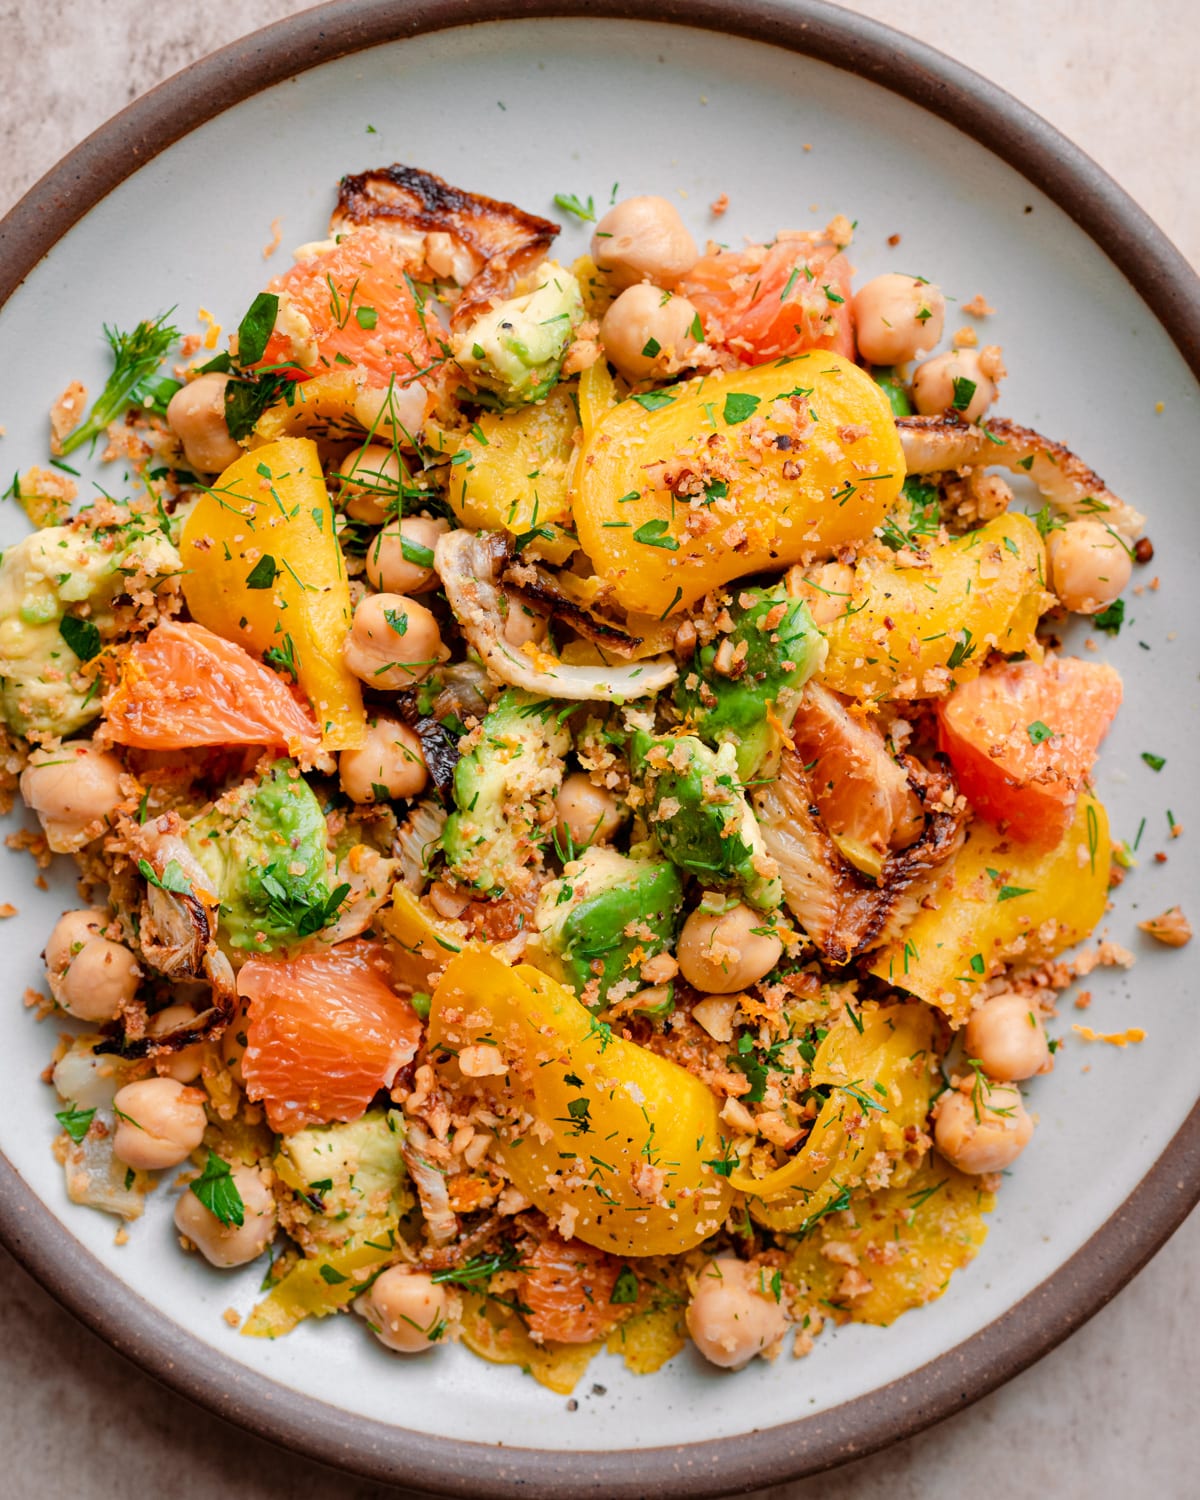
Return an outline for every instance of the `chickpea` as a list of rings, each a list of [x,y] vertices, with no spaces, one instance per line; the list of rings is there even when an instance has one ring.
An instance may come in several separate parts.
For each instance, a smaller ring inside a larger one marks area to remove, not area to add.
[[[624,821],[625,814],[612,793],[595,785],[586,773],[576,772],[566,776],[556,798],[558,835],[566,846],[568,839],[577,851],[588,845],[608,843]]]
[[[937,286],[902,274],[888,273],[866,282],[852,299],[857,346],[866,360],[875,365],[886,366],[901,364],[936,346],[943,333],[945,306],[943,294]]]
[[[118,1121],[113,1140],[113,1154],[126,1165],[137,1170],[158,1170],[180,1165],[201,1143],[207,1122],[204,1104],[206,1096],[202,1090],[188,1087],[173,1079],[156,1077],[127,1084],[117,1092],[113,1102]]]
[[[1018,1081],[1052,1070],[1053,1064],[1042,1020],[1037,1008],[1028,998],[1013,992],[1003,992],[990,997],[972,1014],[966,1028],[965,1040],[968,1056],[978,1061],[990,1078],[1001,1081]]]
[[[57,977],[65,973],[73,959],[90,939],[102,935],[109,924],[109,915],[104,909],[94,907],[67,911],[62,914],[52,930],[43,954],[52,991]]]
[[[204,1043],[200,1042],[191,1045],[178,1052],[159,1057],[154,1060],[155,1071],[159,1076],[171,1078],[183,1084],[193,1083],[201,1075],[205,1051]],[[156,1013],[150,1021],[147,1030],[151,1036],[161,1036],[195,1020],[196,1012],[190,1005],[173,1004]]]
[[[755,983],[771,971],[782,956],[782,941],[772,933],[764,931],[766,920],[763,915],[739,901],[726,909],[711,910],[702,905],[689,914],[683,925],[677,945],[677,957],[683,978],[698,990],[712,994],[729,994]]]
[[[419,736],[406,725],[394,719],[378,718],[369,723],[362,747],[342,751],[339,757],[339,775],[342,788],[355,803],[372,803],[381,799],[405,799],[418,796],[428,783],[428,772]]]
[[[1123,541],[1098,520],[1079,520],[1067,523],[1062,529],[1051,532],[1048,545],[1052,588],[1065,608],[1075,613],[1092,614],[1112,603],[1122,592],[1130,580],[1132,563],[1129,551]]]
[[[410,1270],[405,1266],[396,1265],[383,1272],[367,1292],[355,1301],[354,1308],[368,1323],[380,1342],[390,1349],[403,1353],[422,1353],[440,1340],[452,1311],[450,1300],[444,1285],[433,1281],[430,1273]]]
[[[120,784],[124,769],[116,754],[98,749],[86,741],[65,741],[55,750],[40,748],[33,752],[19,780],[22,799],[38,816],[52,851],[60,853],[77,851],[102,832],[122,798]]]
[[[166,416],[169,425],[179,439],[187,462],[197,472],[203,474],[219,473],[243,455],[244,449],[229,433],[225,417],[225,391],[229,378],[227,374],[213,372],[200,375],[185,385],[173,395],[167,407]]]
[[[1027,1145],[1033,1133],[1033,1122],[1024,1107],[1019,1088],[1015,1084],[991,1082],[981,1077],[942,1097],[935,1109],[935,1141],[940,1152],[952,1165],[969,1174],[997,1172],[1009,1166]]]
[[[372,524],[382,524],[397,514],[402,472],[398,455],[392,447],[376,443],[370,443],[349,454],[341,461],[336,476],[347,514],[356,519]]]
[[[440,581],[433,566],[414,559],[414,551],[420,549],[433,554],[438,538],[450,529],[448,521],[440,518],[410,517],[389,523],[370,543],[365,558],[366,573],[373,587],[387,593],[418,594],[437,587]]]
[[[997,381],[1004,372],[994,349],[986,348],[980,351],[965,349],[941,354],[918,365],[913,377],[912,388],[913,402],[921,415],[936,415],[955,409],[966,421],[977,422],[991,406],[997,395]],[[955,379],[970,382],[974,387],[965,406],[955,408]]]
[[[356,420],[380,442],[394,442],[405,447],[412,447],[412,441],[424,423],[428,402],[428,393],[420,381],[402,384],[397,380],[386,387],[367,386],[360,390],[355,398],[354,413]]]
[[[274,1236],[277,1222],[276,1204],[266,1174],[254,1166],[236,1165],[231,1168],[231,1179],[243,1202],[243,1223],[226,1225],[202,1203],[190,1189],[186,1189],[177,1200],[174,1217],[176,1227],[212,1265],[221,1268],[237,1267],[254,1260],[263,1252]]]
[[[123,944],[101,935],[108,922],[107,914],[97,908],[65,912],[53,929],[45,951],[48,980],[53,997],[70,1014],[80,1019],[97,1023],[113,1020],[136,994],[141,973],[133,953]]]
[[[519,648],[528,643],[540,644],[547,637],[549,622],[547,614],[530,606],[515,592],[505,591],[504,620],[502,635],[508,645]]]
[[[380,593],[365,597],[356,608],[353,623],[344,645],[344,659],[348,668],[369,686],[384,690],[409,688],[425,678],[436,664],[448,657],[435,616],[422,605],[401,595]]]
[[[775,1301],[766,1271],[727,1255],[709,1261],[700,1272],[686,1314],[687,1327],[701,1354],[712,1363],[733,1371],[741,1368],[757,1355],[765,1353],[783,1337],[788,1325],[783,1304]]]
[[[611,208],[598,223],[591,240],[591,257],[614,288],[624,288],[642,281],[651,281],[663,286],[671,286],[696,265],[699,256],[696,245],[673,205],[664,198],[648,195],[628,198]]]
[[[686,357],[700,342],[693,331],[698,315],[696,307],[686,298],[661,291],[656,285],[638,284],[624,290],[606,311],[601,324],[600,337],[606,353],[621,374],[631,381],[643,380],[655,374],[673,373],[686,363]]]

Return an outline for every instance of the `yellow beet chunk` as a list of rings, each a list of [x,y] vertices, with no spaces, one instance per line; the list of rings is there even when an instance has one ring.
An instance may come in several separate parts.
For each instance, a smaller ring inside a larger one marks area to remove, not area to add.
[[[608,1336],[605,1346],[610,1354],[620,1355],[630,1372],[641,1375],[653,1374],[683,1349],[688,1341],[685,1314],[688,1299],[681,1262],[674,1260],[640,1262],[636,1273],[639,1284],[638,1306],[631,1316],[619,1323]]]
[[[381,1267],[392,1255],[386,1229],[381,1229],[379,1246],[368,1244],[348,1247],[302,1261],[283,1276],[266,1297],[252,1311],[241,1330],[242,1336],[273,1339],[285,1335],[308,1317],[323,1317],[339,1311],[358,1296],[376,1268]]]
[[[314,442],[306,438],[284,438],[243,455],[200,498],[184,524],[180,548],[184,570],[183,593],[194,620],[268,660],[275,668],[292,673],[313,707],[326,750],[350,749],[362,743],[365,724],[359,681],[344,667],[342,648],[352,615],[343,554],[334,532],[334,518]]]
[[[293,382],[287,393],[287,399],[281,399],[264,412],[256,425],[251,442],[257,446],[273,443],[285,437],[307,436],[319,441],[326,440],[343,443],[349,440],[364,441],[364,426],[355,414],[355,404],[361,388],[352,371],[339,369],[325,372],[306,381]]]
[[[864,1008],[861,1014],[843,1012],[818,1048],[812,1065],[811,1086],[832,1088],[803,1147],[787,1163],[761,1179],[739,1170],[730,1176],[733,1188],[752,1196],[751,1213],[757,1221],[779,1231],[796,1232],[847,1200],[847,1194],[874,1167],[880,1151],[893,1160],[893,1175],[901,1181],[912,1165],[903,1160],[910,1147],[905,1131],[923,1126],[929,1109],[934,1061],[932,1050],[933,1021],[930,1012],[919,1004]]]
[[[571,269],[579,284],[586,314],[589,319],[600,321],[614,299],[614,292],[607,279],[598,269],[590,255],[583,255],[574,262]]]
[[[863,541],[882,521],[902,487],[905,464],[887,399],[875,383],[847,359],[821,350],[750,370],[704,377],[624,400],[600,420],[582,449],[572,504],[581,544],[623,608],[661,617],[731,580],[765,568],[829,558],[843,545]]]
[[[1035,630],[1042,609],[1051,602],[1044,589],[1045,565],[1044,546],[1033,522],[1021,512],[1004,514],[971,533],[930,549],[928,567],[907,567],[871,555],[856,565],[854,584],[843,613],[827,627],[829,650],[820,678],[828,687],[859,699],[917,698],[941,695],[952,685],[976,677],[991,647],[1010,654],[1036,651]]]
[[[1058,846],[1047,852],[1018,843],[982,820],[973,822],[964,844],[934,891],[935,907],[922,907],[902,937],[878,953],[871,965],[871,973],[943,1010],[956,1026],[966,1023],[980,985],[1010,962],[1035,962],[1051,958],[1086,937],[1102,918],[1107,901],[1111,848],[1107,815],[1100,801],[1081,794],[1072,824]]]
[[[516,536],[568,518],[568,466],[574,454],[573,435],[579,423],[571,396],[560,386],[545,401],[513,413],[484,413],[460,443],[449,471],[447,495],[460,523],[468,528],[506,531]]]
[[[579,380],[578,394],[581,424],[585,441],[590,439],[596,428],[608,413],[618,404],[619,398],[616,383],[605,360],[601,359],[581,373]]]
[[[508,1122],[500,1128],[500,1157],[514,1184],[553,1220],[573,1219],[573,1236],[602,1249],[626,1256],[684,1253],[715,1232],[727,1214],[732,1196],[727,1183],[710,1165],[724,1154],[715,1097],[703,1082],[675,1064],[611,1035],[566,988],[529,966],[512,969],[485,951],[465,952],[450,963],[433,994],[429,1023],[430,1054],[449,1076],[465,1075],[492,1098],[492,1108]],[[521,1116],[533,1115],[533,1128],[520,1129]]]
[[[491,1297],[465,1293],[462,1297],[461,1340],[472,1352],[491,1363],[520,1365],[540,1384],[559,1395],[570,1394],[603,1344],[598,1340],[582,1344],[564,1344],[551,1341],[536,1343],[518,1314]]]
[[[395,943],[392,953],[393,977],[415,990],[428,991],[451,959],[469,946],[468,932],[463,922],[437,917],[415,894],[401,883],[393,888],[390,904],[379,913],[379,921]]]
[[[831,1310],[840,1322],[851,1320],[884,1327],[909,1310],[936,1300],[946,1289],[952,1274],[975,1258],[988,1233],[982,1216],[994,1208],[994,1195],[981,1189],[977,1178],[966,1176],[936,1157],[927,1157],[904,1183],[853,1195],[851,1206],[857,1223],[854,1229],[828,1218],[796,1246],[784,1274],[798,1289],[797,1308],[810,1307],[815,1314]],[[857,1275],[847,1276],[848,1255],[838,1260],[822,1252],[836,1245],[848,1246],[857,1258]]]

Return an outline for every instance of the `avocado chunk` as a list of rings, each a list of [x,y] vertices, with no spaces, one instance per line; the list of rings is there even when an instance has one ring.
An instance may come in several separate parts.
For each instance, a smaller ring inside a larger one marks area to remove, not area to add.
[[[634,773],[644,781],[649,825],[665,855],[680,869],[699,878],[708,887],[740,889],[748,903],[762,910],[774,910],[782,901],[782,888],[774,863],[767,852],[738,775],[736,749],[728,742],[714,750],[692,735],[655,736],[638,729],[632,744]]]
[[[404,1123],[399,1111],[372,1110],[353,1122],[310,1127],[280,1138],[276,1163],[279,1176],[291,1191],[290,1220],[302,1229],[307,1246],[328,1252],[371,1241],[386,1251],[401,1219],[415,1204],[403,1159]]]
[[[498,404],[512,407],[529,404],[544,398],[557,382],[565,353],[585,312],[576,276],[554,262],[546,262],[535,272],[535,284],[529,292],[497,304],[468,326],[454,341],[454,359],[476,385],[493,394]]]
[[[599,1009],[626,998],[646,986],[639,973],[641,962],[673,947],[683,899],[682,881],[673,864],[658,858],[628,856],[595,845],[564,866],[562,878],[545,883],[534,916],[537,933],[530,960],[554,978],[570,986],[590,1009]]]
[[[327,878],[331,862],[327,847],[327,824],[318,800],[291,760],[277,760],[262,779],[245,782],[224,795],[212,808],[190,824],[185,833],[186,842],[210,880],[221,904],[220,925],[222,938],[231,949],[267,952],[293,944],[319,930],[333,914]]]
[[[98,653],[119,628],[113,601],[136,588],[152,589],[181,571],[179,553],[159,531],[144,532],[136,519],[119,528],[88,531],[79,524],[42,528],[6,549],[0,562],[0,715],[15,733],[69,735],[101,713],[101,699],[96,683],[79,673],[82,663]]]
[[[559,708],[552,702],[518,690],[507,690],[498,698],[476,730],[459,744],[464,752],[454,771],[454,812],[448,817],[442,838],[446,860],[454,875],[486,894],[501,888],[511,895],[531,884],[530,868],[539,866],[556,817],[555,798],[563,780],[564,758],[570,746],[569,734],[559,721]]]
[[[803,600],[789,598],[783,584],[770,588],[749,588],[738,591],[733,631],[699,648],[675,688],[675,706],[690,727],[710,745],[732,744],[736,750],[738,773],[744,783],[769,768],[793,722],[804,684],[823,666],[828,647]]]

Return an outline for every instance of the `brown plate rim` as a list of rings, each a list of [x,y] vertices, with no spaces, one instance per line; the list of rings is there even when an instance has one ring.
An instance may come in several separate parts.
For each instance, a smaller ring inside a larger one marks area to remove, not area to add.
[[[1200,1197],[1200,1109],[1198,1104],[1129,1197],[1074,1256],[999,1319],[919,1369],[869,1394],[805,1418],[726,1439],[661,1448],[578,1453],[476,1444],[389,1426],[297,1393],[253,1372],[197,1339],[104,1269],[0,1154],[0,1242],[59,1302],[119,1352],[170,1388],[265,1439],[361,1476],[454,1496],[485,1497],[706,1497],[776,1484],[865,1456],[961,1410],[1047,1353],[1110,1300],[1165,1242]],[[1200,279],[1158,227],[1095,163],[1035,113],[961,64],[888,27],[819,0],[655,0],[432,0],[336,0],[266,27],[189,67],[121,111],[49,171],[0,223],[0,306],[75,222],[117,185],[172,142],[234,104],[313,66],[378,44],[479,22],[533,18],[581,17],[663,22],[746,37],[832,64],[898,93],[974,138],[1054,200],[1122,271],[1200,379]]]

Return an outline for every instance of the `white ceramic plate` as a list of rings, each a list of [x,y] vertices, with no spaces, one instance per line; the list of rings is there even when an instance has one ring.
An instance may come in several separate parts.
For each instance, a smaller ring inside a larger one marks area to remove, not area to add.
[[[296,243],[323,236],[339,175],[400,160],[551,217],[554,193],[669,195],[701,242],[824,224],[837,211],[859,222],[851,256],[862,279],[888,268],[928,275],[963,302],[982,290],[998,311],[980,330],[1005,349],[1002,413],[1066,442],[1148,517],[1158,556],[1134,580],[1162,588],[1128,596],[1128,626],[1097,650],[1125,673],[1127,700],[1101,756],[1097,785],[1118,839],[1141,835],[1138,872],[1117,891],[1104,930],[1138,952],[1134,971],[1093,974],[1088,1022],[1105,1031],[1143,1026],[1146,1042],[1124,1051],[1074,1040],[1069,999],[1054,1031],[1068,1038],[1054,1074],[1028,1089],[1041,1127],[1001,1194],[986,1249],[940,1301],[885,1330],[855,1327],[823,1335],[812,1357],[720,1376],[688,1351],[651,1379],[636,1379],[607,1356],[595,1363],[572,1409],[516,1370],[485,1365],[458,1347],[413,1362],[388,1356],[352,1318],[305,1326],[276,1345],[241,1338],[220,1316],[255,1302],[262,1267],[222,1274],[177,1251],[165,1192],[118,1247],[112,1220],[69,1204],[53,1157],[55,1095],[40,1081],[56,1032],[21,1008],[21,990],[43,983],[38,953],[59,910],[74,902],[72,868],[63,860],[43,893],[28,855],[0,853],[0,896],[21,909],[2,929],[9,998],[4,1020],[0,1142],[10,1165],[0,1229],[58,1295],[112,1335],[119,1321],[150,1368],[226,1412],[330,1460],[465,1493],[510,1492],[531,1476],[571,1494],[686,1490],[692,1494],[785,1476],[897,1435],[950,1410],[952,1382],[877,1394],[959,1346],[1041,1287],[1045,1314],[1066,1330],[1110,1294],[1183,1214],[1158,1183],[1152,1235],[1112,1236],[1070,1277],[1047,1284],[1129,1198],[1189,1115],[1200,1078],[1188,955],[1151,947],[1133,924],[1198,890],[1195,838],[1169,842],[1167,816],[1200,828],[1193,750],[1198,730],[1197,521],[1188,460],[1200,413],[1197,384],[1167,332],[1095,242],[1012,166],[930,111],[833,65],[755,41],[643,21],[544,18],[478,25],[359,50],[261,90],[193,129],[121,182],[65,233],[0,311],[0,351],[11,375],[0,398],[5,473],[45,460],[46,411],[70,377],[98,391],[107,369],[101,322],[125,326],[174,305],[187,328],[203,306],[229,328]],[[846,60],[933,56],[856,18],[758,8],[781,37],[843,36]],[[1055,1341],[1025,1312],[972,1348],[969,1398]],[[250,93],[246,44],[235,59],[172,88],[186,120],[201,116],[200,88]],[[317,31],[304,17],[262,34],[258,57],[306,61]],[[499,1458],[357,1424],[360,1417],[440,1438],[551,1450],[562,1458]],[[934,62],[983,112],[1001,108],[960,69]],[[569,222],[558,244],[566,257],[585,248],[585,231]],[[345,30],[353,13],[379,27],[383,6],[339,6]],[[130,128],[170,128],[164,98]],[[759,1457],[738,1437],[825,1414],[825,1419],[758,1437]],[[1053,134],[1012,105],[1010,115],[1046,146]],[[262,254],[278,216],[285,248],[268,264]],[[5,542],[24,530],[13,505],[0,516]],[[627,1454],[719,1439],[682,1455]],[[1113,234],[1145,233],[1130,205]],[[115,465],[94,475],[114,494],[125,482]],[[731,208],[718,222],[706,206],[724,192]],[[166,1369],[172,1343],[193,1372]],[[1167,757],[1160,774],[1140,760],[1142,750]],[[950,308],[947,332],[968,321]]]

